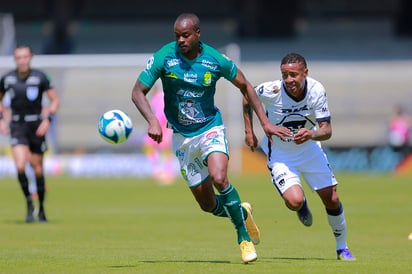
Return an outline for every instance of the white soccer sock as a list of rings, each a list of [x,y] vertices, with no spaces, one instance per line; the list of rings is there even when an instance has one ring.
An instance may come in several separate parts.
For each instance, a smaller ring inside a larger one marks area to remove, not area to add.
[[[328,222],[332,229],[336,242],[336,250],[338,250],[343,249],[347,247],[346,236],[346,222],[343,210],[340,215],[336,216],[334,216],[327,214]]]

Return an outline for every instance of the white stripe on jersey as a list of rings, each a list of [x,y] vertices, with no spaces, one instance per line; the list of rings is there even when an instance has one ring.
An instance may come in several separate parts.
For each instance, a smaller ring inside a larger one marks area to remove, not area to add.
[[[321,83],[307,76],[305,89],[306,91],[305,97],[300,101],[296,101],[287,94],[281,80],[262,83],[255,88],[256,93],[266,109],[269,120],[274,124],[289,128],[294,134],[301,128],[315,129],[318,121],[324,119],[330,119],[330,115],[326,93],[325,89]],[[273,144],[275,148],[296,149],[301,148],[303,144],[299,145],[294,144],[290,139],[287,143],[275,136],[273,138]],[[310,143],[312,142],[305,142],[304,144]]]

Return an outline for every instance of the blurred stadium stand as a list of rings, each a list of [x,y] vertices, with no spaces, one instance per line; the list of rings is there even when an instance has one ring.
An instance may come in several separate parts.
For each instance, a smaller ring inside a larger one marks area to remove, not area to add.
[[[412,112],[412,106],[405,98],[412,98],[412,90],[408,81],[412,62],[412,2],[405,0],[334,0],[292,0],[288,1],[262,0],[211,0],[206,2],[161,0],[149,1],[118,0],[114,2],[107,0],[96,1],[88,0],[15,0],[3,1],[0,7],[0,13],[12,15],[14,19],[16,44],[30,44],[36,54],[120,54],[151,53],[163,44],[173,39],[173,21],[180,12],[195,12],[201,19],[203,41],[222,49],[233,42],[241,48],[241,67],[254,84],[280,77],[278,70],[279,61],[285,53],[293,51],[301,53],[308,59],[310,75],[324,83],[328,91],[334,122],[334,137],[325,144],[333,146],[360,146],[381,145],[385,143],[386,120],[395,105],[401,102]],[[93,68],[48,70],[57,86],[64,91],[59,123],[66,125],[56,133],[69,150],[80,143],[85,147],[94,148],[102,144],[95,133],[94,125],[100,112],[114,104],[121,105],[136,117],[129,95],[115,96],[119,92],[129,92],[140,68],[144,63],[136,60],[136,66],[117,67],[115,72],[108,68]],[[224,102],[222,108],[233,107],[224,101],[226,95],[219,95],[217,101]],[[82,121],[81,130],[79,134],[73,134]],[[136,121],[137,128],[144,126],[142,121]]]
[[[346,51],[343,57],[364,58],[386,57],[391,59],[396,52],[398,58],[405,53],[404,47],[411,46],[403,41],[402,37],[412,37],[411,28],[412,8],[409,0],[381,0],[378,5],[374,0],[298,0],[282,1],[260,0],[211,0],[201,4],[196,1],[171,1],[167,0],[147,1],[119,0],[115,2],[107,0],[96,1],[88,0],[38,0],[34,1],[15,0],[2,2],[0,12],[12,14],[15,20],[17,43],[32,44],[37,54],[82,53],[124,53],[147,52],[173,38],[172,25],[175,18],[180,12],[193,11],[199,15],[203,25],[202,30],[204,38],[217,46],[221,46],[233,41],[242,45],[243,58],[267,60],[269,50],[259,50],[263,42],[274,51],[278,50],[278,43],[288,48],[295,47],[299,44],[306,44],[308,58],[342,58],[342,50]],[[385,48],[373,47],[356,54],[360,45],[369,46],[378,43],[390,43],[396,49],[388,52]],[[276,61],[280,56],[272,56]],[[410,49],[407,53],[411,55]]]

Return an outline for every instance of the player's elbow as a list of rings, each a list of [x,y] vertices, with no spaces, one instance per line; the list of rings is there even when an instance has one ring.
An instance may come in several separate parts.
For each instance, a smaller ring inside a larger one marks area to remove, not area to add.
[[[322,139],[323,140],[329,140],[332,136],[332,131],[328,130],[323,134]]]

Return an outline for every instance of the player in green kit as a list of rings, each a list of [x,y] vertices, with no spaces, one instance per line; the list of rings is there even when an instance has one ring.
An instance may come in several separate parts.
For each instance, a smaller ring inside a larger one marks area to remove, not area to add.
[[[174,25],[175,41],[168,43],[155,53],[147,63],[146,69],[141,72],[132,91],[132,100],[141,114],[148,123],[148,134],[155,142],[161,142],[163,134],[160,124],[152,110],[146,96],[157,79],[161,79],[163,85],[165,106],[164,111],[173,134],[173,150],[179,161],[182,175],[199,205],[202,210],[217,216],[230,218],[235,227],[240,248],[243,262],[247,263],[257,260],[257,255],[254,245],[260,242],[260,232],[252,217],[252,209],[250,203],[242,202],[235,188],[229,181],[227,173],[229,155],[226,134],[220,111],[214,104],[214,98],[217,81],[222,77],[232,82],[250,102],[258,117],[265,133],[269,136],[275,135],[283,138],[289,131],[271,124],[267,118],[263,109],[252,86],[246,79],[240,69],[228,58],[212,47],[200,41],[200,28],[199,19],[195,14],[185,13],[177,17]]]

